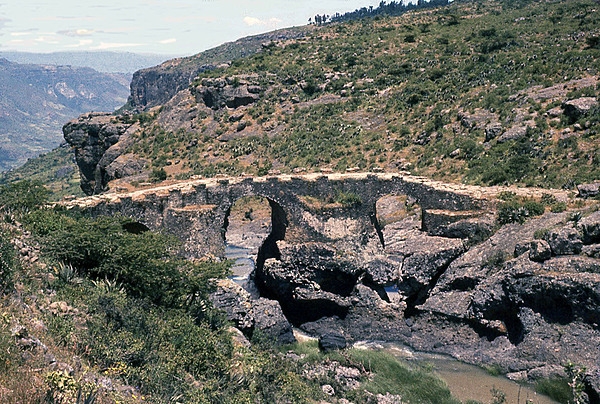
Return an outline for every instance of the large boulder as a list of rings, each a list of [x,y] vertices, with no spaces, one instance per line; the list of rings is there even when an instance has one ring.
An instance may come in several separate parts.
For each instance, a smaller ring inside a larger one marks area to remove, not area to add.
[[[335,332],[329,332],[319,337],[318,344],[319,342],[319,347],[322,351],[327,352],[343,349],[347,347],[347,343],[346,339],[343,334]]]
[[[571,226],[567,226],[557,230],[552,231],[547,234],[546,239],[554,255],[572,255],[579,254],[582,250],[583,244],[579,232]]]
[[[225,279],[218,282],[216,291],[211,296],[211,300],[214,306],[224,311],[228,320],[232,322],[236,328],[243,332],[247,336],[252,336],[260,333],[260,337],[269,339],[281,344],[291,343],[295,341],[292,331],[291,325],[283,314],[280,304],[276,301],[263,298],[254,299],[250,293],[230,279]]]
[[[577,227],[581,230],[582,234],[583,241],[585,244],[589,244],[600,243],[600,211],[596,211],[590,215],[580,220]]]
[[[289,344],[296,341],[291,325],[283,313],[280,305],[277,301],[264,298],[260,298],[253,303],[253,313],[255,325],[255,334],[258,329],[261,337],[270,339],[280,344]]]
[[[283,242],[278,242],[281,260],[269,259],[255,269],[255,281],[264,295],[271,297],[280,301],[287,315],[298,323],[315,320],[323,316],[334,315],[343,315],[347,312],[349,305],[348,299],[364,270],[357,262],[350,257],[341,256],[336,250],[321,243],[309,243],[297,245],[289,245]]]
[[[449,264],[467,250],[461,240],[426,236],[412,240],[404,245],[402,249],[395,252],[405,256],[399,273],[398,290],[408,297],[422,294],[429,288],[431,281],[447,268]]]
[[[592,198],[598,196],[600,193],[600,182],[593,182],[595,183],[581,184],[577,186],[578,192],[578,196],[582,198]]]
[[[217,78],[215,79],[203,79],[202,84],[193,90],[197,101],[203,103],[208,107],[217,110],[225,107],[232,108],[236,108],[254,103],[260,98],[259,94],[261,90],[259,86],[252,85],[244,81],[240,83],[237,78],[231,79]]]
[[[583,97],[575,99],[564,102],[562,106],[564,110],[564,114],[568,116],[571,120],[575,121],[580,117],[585,115],[594,107],[599,104],[598,103],[595,97]]]
[[[240,330],[248,335],[254,326],[253,305],[251,295],[239,285],[229,279],[225,279],[218,282],[215,292],[211,294],[210,298],[214,306],[224,311],[228,320],[232,322]]]
[[[543,262],[551,258],[552,254],[551,247],[546,241],[542,240],[535,240],[530,243],[529,255],[529,259],[536,262]]]

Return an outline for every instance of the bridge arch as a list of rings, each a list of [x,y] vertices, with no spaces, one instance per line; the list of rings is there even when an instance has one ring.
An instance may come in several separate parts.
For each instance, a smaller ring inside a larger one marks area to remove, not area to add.
[[[284,240],[288,225],[288,217],[283,207],[276,201],[269,197],[249,191],[231,197],[224,202],[228,205],[224,208],[225,212],[222,221],[222,241],[224,245],[225,257],[238,261],[240,265],[234,265],[233,270],[234,278],[242,282],[249,276],[248,271],[252,270],[254,266],[262,266],[265,260],[271,258],[281,258],[277,245],[277,241]]]

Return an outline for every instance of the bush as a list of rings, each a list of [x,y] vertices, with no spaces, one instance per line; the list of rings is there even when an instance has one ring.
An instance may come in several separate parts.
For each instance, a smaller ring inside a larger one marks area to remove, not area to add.
[[[151,182],[159,182],[163,181],[167,179],[167,174],[164,168],[160,167],[162,168],[153,168],[149,178]]]
[[[341,204],[346,207],[350,207],[359,205],[363,202],[362,201],[361,197],[355,193],[351,192],[345,192],[342,191],[338,192],[334,200],[336,202]]]
[[[573,402],[573,394],[570,387],[567,379],[561,378],[555,378],[551,379],[543,379],[536,382],[535,387],[535,391],[539,393],[547,396],[560,403],[568,403]]]
[[[498,210],[498,223],[502,225],[512,223],[524,223],[529,218],[543,214],[545,209],[542,203],[531,200],[520,201],[518,200],[510,200],[501,204]]]
[[[28,226],[38,238],[45,254],[58,263],[72,266],[78,272],[93,279],[106,279],[118,281],[132,296],[147,298],[158,304],[170,306],[178,304],[190,294],[203,295],[209,292],[210,279],[225,276],[228,267],[227,263],[215,264],[194,264],[176,255],[179,247],[179,242],[175,237],[148,231],[137,234],[127,232],[124,227],[131,220],[123,217],[101,217],[97,219],[69,216],[63,213],[51,210],[42,210],[31,213],[25,220]]]
[[[7,213],[20,212],[27,212],[46,203],[51,192],[40,183],[36,181],[25,180],[0,187],[0,209]]]

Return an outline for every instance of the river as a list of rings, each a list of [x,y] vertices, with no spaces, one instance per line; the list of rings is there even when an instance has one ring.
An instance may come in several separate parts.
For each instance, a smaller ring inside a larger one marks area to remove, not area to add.
[[[423,366],[432,367],[434,373],[446,382],[453,396],[465,403],[469,400],[473,400],[483,403],[493,402],[493,395],[492,390],[497,390],[505,395],[507,404],[559,404],[546,396],[536,393],[532,386],[520,384],[505,377],[492,375],[480,367],[464,363],[448,356],[414,351],[403,345],[387,342],[361,342],[354,345],[358,349],[376,349],[388,352],[401,360]]]

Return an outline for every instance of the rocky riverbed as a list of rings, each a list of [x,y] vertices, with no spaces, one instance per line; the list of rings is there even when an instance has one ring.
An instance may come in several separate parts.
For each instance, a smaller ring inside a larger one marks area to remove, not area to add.
[[[383,226],[378,235],[375,231],[365,246],[352,250],[341,250],[321,241],[293,244],[277,241],[277,258],[260,259],[252,276],[253,282],[246,290],[225,280],[221,284],[214,300],[248,337],[257,329],[283,342],[292,341],[291,324],[316,337],[338,332],[348,341],[369,340],[397,341],[420,351],[445,354],[469,363],[496,367],[513,380],[527,380],[564,376],[564,365],[570,362],[586,368],[586,391],[592,403],[599,401],[600,383],[600,213],[595,207],[557,213],[549,212],[520,224],[497,225],[493,214],[471,216],[467,214],[451,220],[431,220],[432,212],[422,213],[419,207],[404,200],[398,205],[402,209],[378,209]]]

